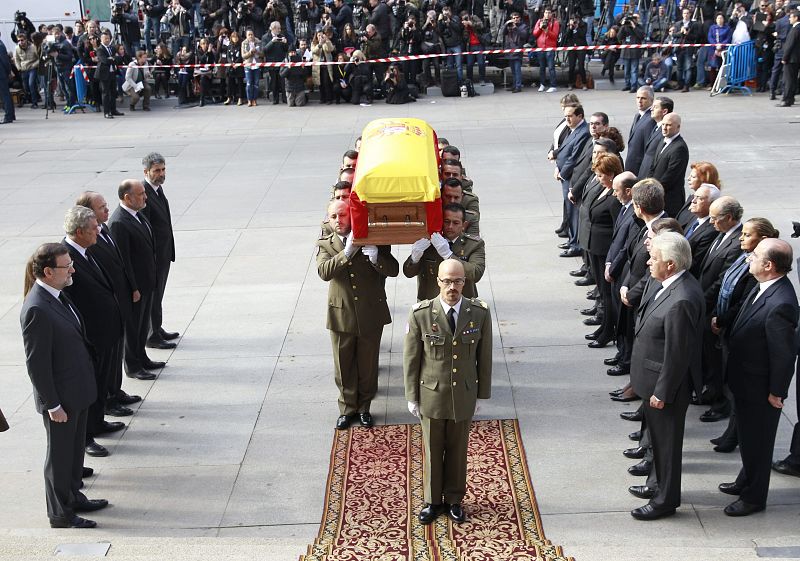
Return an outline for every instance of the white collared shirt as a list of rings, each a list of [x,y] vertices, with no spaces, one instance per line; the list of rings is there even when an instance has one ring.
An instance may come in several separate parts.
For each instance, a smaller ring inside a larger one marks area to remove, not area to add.
[[[759,290],[753,300],[753,303],[758,300],[759,297],[769,288],[778,281],[786,275],[782,275],[782,276],[759,284]]]
[[[671,137],[664,137],[665,145],[662,151],[674,140],[680,136],[680,133],[677,133]]]
[[[41,280],[37,278],[35,282],[53,296],[54,298],[59,299],[61,291],[54,288]]]
[[[123,203],[120,203],[120,207],[126,211],[134,217],[137,221],[141,223],[141,221],[138,216],[138,211],[136,211],[128,207]]]
[[[453,306],[448,305],[440,296],[440,302],[446,316],[451,308],[454,310],[454,322],[457,326],[460,309],[463,299],[463,297],[459,299],[459,301]]]
[[[78,251],[81,255],[83,257],[88,260],[86,252],[86,248],[84,248],[77,243],[68,236],[65,239],[66,243]]]
[[[670,285],[677,281],[687,270],[683,270],[679,272],[666,279],[662,282],[662,286],[660,290],[656,294],[653,300],[654,301],[658,299]]]
[[[740,224],[741,223],[737,223],[725,233],[722,239],[717,246],[717,248],[726,240],[732,235],[736,232],[737,228],[739,228]]]

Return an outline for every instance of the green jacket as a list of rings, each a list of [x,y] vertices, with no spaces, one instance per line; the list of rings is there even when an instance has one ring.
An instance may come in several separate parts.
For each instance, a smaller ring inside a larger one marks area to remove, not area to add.
[[[460,259],[465,270],[466,281],[463,291],[463,295],[468,298],[473,298],[478,296],[476,284],[483,276],[485,269],[485,244],[483,240],[468,234],[463,234],[452,243],[453,257]],[[440,292],[437,281],[438,267],[443,260],[434,247],[429,246],[418,263],[413,263],[410,256],[403,264],[403,272],[406,277],[411,278],[416,276],[418,288],[417,295],[418,301],[436,298]]]
[[[322,280],[329,282],[328,299],[327,328],[333,331],[358,334],[367,333],[392,322],[385,294],[385,278],[398,276],[399,264],[392,255],[390,246],[380,246],[377,264],[372,264],[367,256],[363,255],[360,247],[349,260],[344,253],[344,245],[338,235],[332,234],[317,240],[317,258],[318,274]]]
[[[469,221],[469,225],[466,229],[465,232],[479,238],[480,234],[480,230],[479,225],[480,219],[479,198],[471,192],[467,191],[464,191],[462,199],[462,206],[464,206],[466,210],[465,220]]]
[[[492,325],[490,312],[486,303],[477,299],[462,298],[461,306],[456,325],[456,337],[452,335],[439,297],[414,304],[410,312],[404,346],[404,371],[405,393],[407,401],[419,403],[420,413],[429,418],[462,421],[471,419],[475,409],[476,399],[489,399],[491,394],[492,352]]]

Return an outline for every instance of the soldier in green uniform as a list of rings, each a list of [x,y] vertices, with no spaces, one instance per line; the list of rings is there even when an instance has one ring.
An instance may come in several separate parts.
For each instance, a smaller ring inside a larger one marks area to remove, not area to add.
[[[461,181],[456,178],[448,178],[443,181],[441,197],[444,205],[452,203],[456,203],[462,205],[465,209],[468,225],[465,229],[470,234],[480,238],[480,232],[479,223],[480,217],[479,202],[477,196],[471,193],[464,191]]]
[[[334,232],[317,240],[317,259],[318,273],[322,280],[329,282],[327,324],[331,337],[333,351],[336,383],[340,393],[339,398],[340,415],[336,423],[336,429],[346,430],[357,416],[362,426],[369,427],[373,425],[370,404],[378,390],[378,359],[383,326],[391,322],[384,286],[386,277],[398,276],[399,264],[391,253],[391,247],[368,245],[361,247],[353,245],[349,208],[345,202],[333,200],[328,207],[329,220]]]
[[[332,193],[330,201],[338,200],[348,202],[352,188],[352,184],[347,181],[339,181],[332,186]],[[326,208],[326,215],[321,224],[321,230],[320,239],[333,233],[333,229],[331,226]]]
[[[490,312],[485,302],[461,296],[466,278],[462,261],[447,258],[438,267],[439,296],[431,300],[424,300],[414,305],[409,316],[404,346],[404,371],[405,393],[410,413],[420,418],[425,449],[425,459],[423,469],[425,507],[418,513],[421,524],[428,524],[445,511],[454,522],[463,522],[466,518],[461,503],[466,492],[467,446],[471,420],[476,410],[476,399],[490,399],[492,363],[492,328]]]
[[[461,179],[464,190],[471,193],[473,189],[474,182],[468,178],[466,171],[460,159],[460,152],[454,145],[448,145],[443,151],[442,156],[443,163],[442,178],[456,177]],[[444,166],[451,160],[456,160],[460,166],[456,166],[454,163],[450,162],[449,167],[453,169],[444,170]]]
[[[452,257],[461,261],[465,271],[466,283],[463,288],[463,294],[467,297],[478,297],[476,284],[483,276],[485,269],[485,245],[483,240],[464,232],[466,223],[464,206],[456,204],[446,204],[443,213],[443,236],[437,233],[433,234],[430,239],[422,238],[412,245],[411,256],[403,263],[403,272],[407,278],[417,277],[417,301],[435,298],[439,293],[439,286],[437,282],[437,271],[440,263],[445,259]]]

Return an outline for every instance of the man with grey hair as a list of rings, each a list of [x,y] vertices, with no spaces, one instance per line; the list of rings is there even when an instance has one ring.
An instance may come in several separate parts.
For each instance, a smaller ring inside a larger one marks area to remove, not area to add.
[[[675,113],[670,113],[663,117],[661,124],[663,139],[658,145],[651,166],[646,176],[656,178],[662,185],[665,192],[665,210],[670,217],[677,216],[685,200],[684,182],[686,169],[689,163],[689,149],[681,134],[681,117]],[[640,170],[639,176],[644,174],[645,170]]]
[[[711,204],[721,196],[721,192],[715,185],[704,183],[695,191],[690,208],[693,218],[686,226],[684,235],[689,241],[692,251],[692,264],[689,271],[698,279],[700,275],[700,266],[713,241],[718,234],[709,218],[709,211]]]
[[[641,175],[639,171],[645,154],[646,144],[655,127],[655,123],[652,118],[650,109],[653,103],[654,94],[653,89],[649,86],[642,86],[636,92],[636,97],[637,111],[630,129],[627,144],[628,149],[624,167],[626,171],[631,171],[637,175]]]
[[[86,250],[97,243],[98,223],[94,211],[83,206],[74,206],[67,211],[64,222],[64,228],[67,235],[61,242],[67,249],[73,262],[73,283],[64,289],[78,310],[83,319],[86,335],[94,350],[93,359],[97,398],[89,408],[86,429],[86,453],[91,456],[108,456],[108,450],[95,441],[96,437],[123,429],[125,425],[120,422],[107,422],[104,418],[109,381],[114,373],[115,348],[123,336],[124,324],[111,282],[100,264]]]
[[[150,223],[155,244],[156,260],[156,284],[154,288],[150,318],[150,332],[147,341],[147,347],[161,349],[171,349],[177,346],[172,340],[179,338],[179,333],[166,331],[163,327],[163,298],[171,264],[175,259],[175,244],[169,204],[162,186],[166,178],[165,157],[156,152],[152,152],[143,158],[144,176],[143,183],[147,197],[147,205],[140,211]]]
[[[656,486],[632,486],[628,490],[637,497],[649,499],[648,503],[631,511],[631,515],[638,520],[653,520],[672,515],[680,505],[683,438],[686,412],[689,404],[689,373],[700,357],[700,333],[704,319],[704,299],[699,283],[687,270],[691,263],[691,251],[689,242],[676,232],[664,232],[651,239],[649,266],[651,275],[657,283],[651,283],[652,290],[644,296],[636,314],[635,329],[635,340],[631,365],[631,381],[634,392],[644,400],[643,413],[651,437]]]

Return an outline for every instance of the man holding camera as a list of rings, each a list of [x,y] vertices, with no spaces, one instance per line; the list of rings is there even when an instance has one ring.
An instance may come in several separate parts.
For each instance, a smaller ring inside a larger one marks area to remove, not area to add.
[[[331,20],[333,25],[337,32],[337,36],[342,36],[344,27],[347,24],[353,25],[353,9],[343,0],[334,0],[332,5],[326,2],[324,10],[327,13],[331,14]]]
[[[691,81],[691,74],[693,63],[693,59],[696,52],[696,47],[681,47],[679,45],[700,43],[703,39],[702,27],[699,23],[691,19],[692,11],[688,8],[683,8],[682,13],[682,20],[675,25],[675,30],[673,36],[676,42],[680,47],[676,49],[678,65],[677,73],[679,85],[682,92],[688,92]]]
[[[534,36],[537,48],[554,48],[558,46],[558,39],[560,32],[560,22],[555,18],[551,7],[546,7],[542,17],[536,24],[534,30]],[[555,66],[555,51],[548,52],[538,52],[538,57],[540,72],[540,83],[539,92],[545,92],[552,93],[557,91],[556,85],[557,81]],[[549,89],[546,85],[547,81],[546,78],[549,69]]]
[[[137,12],[133,8],[130,2],[126,1],[116,1],[112,6],[112,10],[111,23],[118,25],[123,44],[127,55],[133,57],[141,41],[141,36]]]
[[[629,48],[622,49],[621,56],[623,63],[625,84],[622,91],[636,92],[638,85],[638,77],[640,62],[642,54],[641,49],[634,49]],[[621,44],[642,44],[645,34],[643,29],[638,23],[638,14],[632,14],[623,18],[620,23],[619,39]]]
[[[442,12],[438,17],[438,27],[446,52],[456,56],[447,57],[447,68],[452,69],[454,65],[455,67],[459,84],[463,81],[462,76],[463,26],[460,20],[452,14],[452,8],[448,5],[444,5]]]
[[[370,14],[368,23],[374,25],[381,40],[383,48],[383,52],[388,53],[390,49],[391,27],[391,11],[384,1],[380,0],[369,0],[370,8]]]
[[[64,91],[67,97],[66,108],[71,107],[77,103],[77,98],[75,90],[74,81],[70,79],[70,75],[75,58],[75,52],[70,42],[68,42],[62,33],[61,29],[58,26],[53,28],[52,41],[46,41],[43,45],[43,53],[52,58],[56,68],[58,80],[60,88]]]
[[[503,49],[520,49],[527,41],[529,35],[529,31],[527,25],[523,23],[520,12],[514,12],[506,23],[503,30]],[[512,72],[514,83],[513,81],[512,93],[517,93],[521,92],[522,86],[522,74],[521,70],[522,58],[522,53],[513,53],[505,55],[509,61],[509,65]]]
[[[139,4],[145,15],[144,28],[144,42],[147,53],[153,55],[153,44],[157,44],[160,40],[161,30],[161,19],[166,12],[166,7],[163,0],[139,0]],[[154,41],[151,43],[150,34],[152,30]]]
[[[288,52],[288,42],[285,36],[280,32],[282,31],[280,21],[271,21],[269,31],[262,37],[262,48],[265,62],[281,62],[285,60]],[[286,99],[283,86],[283,80],[280,76],[279,71],[280,67],[269,67],[269,87],[273,97],[273,104],[278,104],[282,101],[286,104]],[[268,7],[272,4],[281,4],[275,0],[270,0]],[[265,11],[265,18],[268,11]]]
[[[172,3],[167,10],[165,14],[164,19],[170,23],[172,40],[171,51],[174,55],[178,54],[182,47],[188,47],[190,44],[190,40],[192,29],[191,15],[187,8],[181,4],[180,0],[172,0]]]

